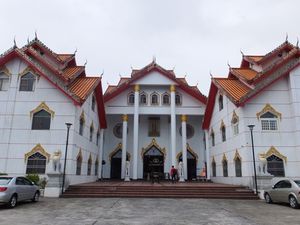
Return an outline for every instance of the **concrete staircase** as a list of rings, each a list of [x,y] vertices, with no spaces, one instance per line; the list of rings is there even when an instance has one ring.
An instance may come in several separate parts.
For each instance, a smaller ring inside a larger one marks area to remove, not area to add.
[[[241,186],[226,185],[210,183],[178,183],[174,184],[166,183],[154,184],[148,183],[130,182],[108,183],[97,182],[93,183],[78,185],[71,185],[61,197],[68,198],[101,198],[105,197],[146,198],[203,198],[226,199],[251,199],[255,200],[259,198],[254,194],[253,191]]]

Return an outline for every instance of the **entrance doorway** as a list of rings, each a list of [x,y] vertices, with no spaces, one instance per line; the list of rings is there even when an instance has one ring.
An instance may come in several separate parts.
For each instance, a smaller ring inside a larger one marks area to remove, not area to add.
[[[122,156],[122,151],[120,148],[118,151],[113,154],[115,155],[112,155],[111,160],[111,176],[110,174],[111,179],[121,179],[121,172]]]
[[[113,179],[121,179],[122,160],[122,149],[117,149],[119,150],[114,151],[112,155],[111,156],[111,165],[110,178]],[[130,161],[130,156],[128,152],[126,154],[126,161]]]
[[[196,179],[197,165],[197,163],[196,156],[193,154],[188,150],[187,151],[187,179],[189,180]],[[182,152],[179,157],[179,162],[182,161],[183,161],[182,156]]]
[[[164,176],[164,155],[157,147],[153,146],[152,146],[144,153],[143,158],[143,173],[144,179],[146,179],[152,175],[150,174],[157,173],[162,177]]]

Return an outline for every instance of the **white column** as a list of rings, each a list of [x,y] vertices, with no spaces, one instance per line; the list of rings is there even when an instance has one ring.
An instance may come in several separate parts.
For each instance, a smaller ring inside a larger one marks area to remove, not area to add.
[[[138,166],[137,168],[138,160],[138,136],[139,112],[139,92],[140,88],[139,85],[135,85],[134,89],[135,93],[134,102],[134,121],[133,140],[133,173],[132,177],[135,181],[137,178],[137,172]]]
[[[128,118],[128,114],[127,116],[126,114],[122,116],[123,123],[122,138],[122,153],[121,174],[121,178],[124,179],[125,175],[126,164],[126,160],[127,144],[127,128]]]
[[[209,137],[208,130],[205,130],[205,137],[206,153],[206,172],[207,178],[209,181],[211,177],[210,173],[211,175],[211,166],[210,157],[209,142]]]
[[[99,153],[98,160],[99,158],[98,173],[98,178],[101,179],[102,179],[102,168],[103,164],[102,166],[103,154],[103,143],[104,137],[103,139],[104,135],[104,129],[100,129],[100,140]]]
[[[170,87],[171,97],[171,132],[171,159],[172,165],[176,166],[176,120],[175,103],[175,85],[171,85]]]
[[[184,179],[187,179],[187,144],[186,127],[187,117],[186,115],[182,115],[181,117],[182,127],[181,134],[182,132],[182,155],[183,165]]]

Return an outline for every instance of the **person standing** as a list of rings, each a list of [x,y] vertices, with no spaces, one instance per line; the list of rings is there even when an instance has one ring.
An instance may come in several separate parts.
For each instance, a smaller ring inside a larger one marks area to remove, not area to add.
[[[175,167],[174,166],[173,164],[170,171],[170,173],[172,181],[172,183],[175,183],[177,174],[177,171]]]

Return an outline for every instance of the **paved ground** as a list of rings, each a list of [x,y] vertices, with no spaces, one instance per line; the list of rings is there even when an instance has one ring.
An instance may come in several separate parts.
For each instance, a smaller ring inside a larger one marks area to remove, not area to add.
[[[265,224],[279,225],[284,224],[300,224],[300,210],[295,210],[290,208],[286,205],[269,205],[260,200],[225,200],[203,199],[140,199],[136,198],[128,199],[119,198],[85,199],[59,199],[43,198],[39,203],[20,203],[16,209],[10,209],[0,206],[0,225],[39,225],[101,225],[99,224],[112,225],[127,224],[134,225],[138,224],[155,225],[168,225],[172,224],[180,225],[199,224],[220,225],[227,224],[234,225]]]

